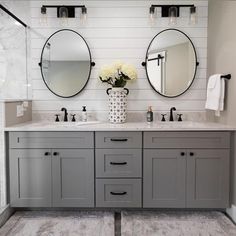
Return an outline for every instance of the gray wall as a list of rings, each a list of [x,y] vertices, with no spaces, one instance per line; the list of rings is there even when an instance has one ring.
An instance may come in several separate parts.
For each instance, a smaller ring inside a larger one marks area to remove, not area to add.
[[[22,103],[22,101],[14,101],[10,102],[5,102],[5,127],[18,124],[33,120],[32,119],[32,101],[28,101],[28,108],[24,111],[24,115],[21,117],[17,117],[17,105],[21,105]]]
[[[233,79],[228,82],[226,98],[225,102],[226,106],[225,110],[222,114],[219,120],[220,122],[235,125],[236,123],[236,111],[235,107],[236,93],[235,94],[236,86],[236,81],[234,78],[236,74],[236,69],[235,65],[236,59],[236,31],[234,26],[235,22],[236,1],[210,0],[209,3],[209,10],[208,43],[208,75],[216,73],[232,73]]]
[[[235,107],[236,93],[236,80],[235,82],[236,69],[235,65],[236,59],[236,36],[235,23],[236,1],[216,0],[209,0],[209,15],[208,38],[208,75],[216,73],[231,73],[233,78],[227,82],[226,97],[225,102],[226,108],[218,120],[219,122],[234,125],[236,124],[236,111]],[[231,191],[232,204],[236,205],[236,162],[235,153],[232,153],[231,168]],[[236,149],[236,142],[235,140],[231,143]]]

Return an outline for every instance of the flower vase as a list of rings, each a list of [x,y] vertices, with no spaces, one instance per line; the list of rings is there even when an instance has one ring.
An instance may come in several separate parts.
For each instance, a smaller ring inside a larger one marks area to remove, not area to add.
[[[111,88],[107,89],[107,93],[109,97],[109,121],[112,123],[123,123],[126,121],[127,113],[127,95],[129,94],[129,90],[126,88],[118,87],[114,87],[116,88]]]

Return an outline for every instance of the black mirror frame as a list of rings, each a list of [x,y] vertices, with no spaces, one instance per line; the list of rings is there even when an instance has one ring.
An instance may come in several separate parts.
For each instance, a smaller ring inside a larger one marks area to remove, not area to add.
[[[95,66],[95,62],[92,62],[91,52],[89,47],[87,43],[83,37],[77,32],[73,30],[69,29],[62,29],[55,32],[51,35],[50,36],[46,41],[42,49],[41,55],[40,57],[40,61],[39,65],[41,69],[41,74],[44,82],[46,86],[49,90],[50,91],[55,95],[62,98],[70,98],[78,95],[86,86],[90,78],[92,67]],[[42,63],[43,53],[46,46],[48,42],[53,36],[62,31],[70,31],[76,33],[85,43],[88,49],[90,61],[90,65],[88,77],[86,82],[84,86],[76,93],[70,96],[62,96],[57,94],[53,91],[50,89],[45,80],[42,67]]]
[[[189,90],[189,89],[192,85],[194,81],[196,76],[197,68],[199,65],[199,63],[197,57],[196,49],[192,41],[189,36],[180,30],[172,28],[170,28],[162,31],[155,35],[151,41],[147,49],[145,60],[145,62],[142,62],[142,66],[146,67],[145,68],[148,81],[152,88],[159,94],[164,97],[169,98],[174,98],[178,97],[182,95]],[[158,91],[156,89],[152,84],[149,77],[147,70],[147,66],[148,52],[150,48],[152,43],[155,39],[156,37],[162,33],[170,30],[179,32],[181,33],[188,38],[191,43],[193,47],[194,52],[196,61],[195,70],[191,84],[181,93],[177,95],[173,96],[169,96],[162,94]]]

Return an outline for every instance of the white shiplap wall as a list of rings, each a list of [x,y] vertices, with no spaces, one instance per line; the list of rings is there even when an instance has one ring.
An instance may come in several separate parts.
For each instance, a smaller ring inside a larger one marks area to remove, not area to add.
[[[31,71],[33,103],[33,113],[56,112],[63,106],[67,107],[69,110],[80,111],[83,104],[87,106],[89,111],[104,112],[108,110],[107,96],[105,90],[107,86],[101,83],[98,79],[99,68],[103,65],[119,59],[135,65],[138,71],[138,80],[126,86],[130,89],[128,108],[129,112],[142,112],[146,111],[148,105],[152,105],[155,111],[165,111],[169,110],[170,106],[176,106],[179,111],[204,111],[204,105],[206,94],[207,49],[208,2],[207,0],[201,1],[117,1],[113,0],[107,1],[79,1],[80,4],[86,4],[88,11],[88,22],[84,25],[81,24],[79,18],[69,19],[67,28],[75,30],[85,38],[91,50],[92,58],[96,65],[92,71],[91,77],[87,86],[84,91],[74,98],[68,99],[59,98],[48,91],[43,82],[38,64],[40,57],[41,50],[46,39],[54,32],[62,28],[59,21],[56,17],[56,9],[48,9],[48,26],[43,26],[39,24],[40,8],[42,4],[59,4],[63,5],[78,4],[78,1],[51,1],[39,1],[35,0],[31,2],[31,56],[32,58]],[[174,4],[172,3],[185,4],[194,3],[198,8],[198,24],[194,26],[188,25],[188,15],[189,9],[181,9],[181,18],[179,18],[176,27],[186,33],[192,40],[196,47],[198,58],[200,65],[198,69],[196,79],[193,85],[189,91],[180,97],[173,99],[168,99],[161,96],[154,92],[148,82],[144,69],[141,64],[145,57],[147,47],[152,38],[160,31],[170,27],[168,24],[168,19],[158,17],[156,25],[152,28],[149,23],[148,14],[149,8],[151,4]]]

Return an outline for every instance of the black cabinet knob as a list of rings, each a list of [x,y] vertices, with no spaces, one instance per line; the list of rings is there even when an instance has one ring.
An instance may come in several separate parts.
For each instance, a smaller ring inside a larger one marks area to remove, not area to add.
[[[185,152],[181,152],[181,156],[185,156]]]
[[[192,152],[190,152],[190,156],[194,156],[194,153]]]
[[[50,152],[44,152],[46,153],[43,155],[48,156],[50,155]]]
[[[54,156],[58,156],[60,154],[58,152],[54,152],[53,154]]]

